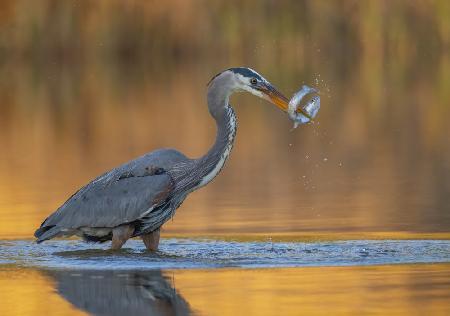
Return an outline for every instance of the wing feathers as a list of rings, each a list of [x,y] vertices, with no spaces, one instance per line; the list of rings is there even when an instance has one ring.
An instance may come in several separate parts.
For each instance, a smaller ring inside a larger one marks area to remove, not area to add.
[[[140,218],[150,209],[163,202],[169,195],[173,186],[170,176],[164,173],[150,176],[130,176],[109,182],[99,181],[92,183],[73,196],[43,223],[43,226],[55,226],[62,227],[66,229],[76,229],[82,227],[114,227],[126,223],[132,222]]]

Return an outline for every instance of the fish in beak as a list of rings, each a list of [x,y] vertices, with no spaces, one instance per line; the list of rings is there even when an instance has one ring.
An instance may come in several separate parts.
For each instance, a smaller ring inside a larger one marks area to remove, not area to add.
[[[262,92],[264,96],[268,101],[272,103],[285,112],[288,112],[289,108],[289,104],[290,100],[281,93],[273,86],[269,83],[262,83],[256,88],[261,92]],[[306,112],[303,108],[299,107],[296,110],[296,112],[306,117],[309,121],[313,120],[310,114]]]

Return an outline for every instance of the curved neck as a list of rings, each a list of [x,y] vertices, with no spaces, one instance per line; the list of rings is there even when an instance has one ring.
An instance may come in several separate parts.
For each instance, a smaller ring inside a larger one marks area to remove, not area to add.
[[[176,190],[184,195],[206,185],[221,171],[232,149],[237,127],[237,120],[233,109],[228,104],[229,96],[230,92],[220,94],[210,87],[208,94],[208,108],[213,118],[215,119],[217,128],[216,139],[213,145],[204,156],[176,166],[172,168],[171,172],[176,184]]]
[[[196,189],[205,185],[211,181],[222,169],[230,153],[233,146],[237,127],[237,120],[234,111],[230,105],[225,105],[219,116],[214,116],[216,121],[217,131],[215,142],[209,151],[202,157],[195,160],[197,169],[202,171],[200,172],[201,182],[194,188]]]

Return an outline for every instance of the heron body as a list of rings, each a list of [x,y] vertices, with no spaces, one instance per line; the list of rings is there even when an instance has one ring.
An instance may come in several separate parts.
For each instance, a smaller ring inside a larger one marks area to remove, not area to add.
[[[188,194],[208,184],[222,169],[232,149],[237,127],[236,115],[229,103],[229,98],[232,93],[246,91],[273,103],[285,111],[287,110],[287,99],[282,95],[266,80],[250,68],[231,68],[220,73],[211,79],[208,85],[207,99],[209,112],[216,122],[217,132],[215,143],[205,155],[196,159],[191,159],[173,149],[160,149],[146,154],[109,171],[90,182],[70,197],[67,201],[45,220],[35,233],[38,243],[55,237],[75,235],[81,236],[85,241],[100,242],[112,240],[112,249],[118,249],[131,237],[140,236],[149,250],[156,250],[158,246],[160,227],[175,214],[175,210],[180,206]]]

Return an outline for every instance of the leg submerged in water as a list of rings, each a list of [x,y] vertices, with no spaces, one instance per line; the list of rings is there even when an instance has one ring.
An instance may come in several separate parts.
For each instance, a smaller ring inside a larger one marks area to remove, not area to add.
[[[112,232],[112,241],[111,248],[112,250],[116,250],[120,249],[127,240],[132,237],[135,228],[130,225],[120,225],[122,226],[115,227]]]
[[[141,237],[148,251],[156,251],[158,248],[160,237],[160,229],[158,229],[148,234],[142,235],[141,236]]]

